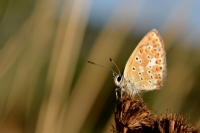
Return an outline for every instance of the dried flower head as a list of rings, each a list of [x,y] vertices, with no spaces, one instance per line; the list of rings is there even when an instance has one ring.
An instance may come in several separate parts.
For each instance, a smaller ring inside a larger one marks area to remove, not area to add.
[[[116,133],[198,133],[199,129],[194,126],[191,126],[181,115],[177,115],[172,113],[168,111],[165,115],[159,115],[151,113],[150,114],[150,109],[147,107],[145,103],[135,97],[131,97],[126,95],[121,98],[120,97],[117,101],[117,108],[115,114],[115,118],[116,128],[113,127],[113,131]]]
[[[115,113],[116,131],[117,132],[131,133],[133,131],[138,131],[143,130],[152,126],[153,125],[153,121],[150,116],[150,109],[148,109],[144,103],[137,99],[132,97],[126,96],[124,96],[120,99],[118,99],[117,104],[117,109]]]

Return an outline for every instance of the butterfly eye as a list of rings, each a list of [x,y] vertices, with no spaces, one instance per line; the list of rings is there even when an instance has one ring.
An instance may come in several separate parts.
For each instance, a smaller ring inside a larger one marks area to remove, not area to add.
[[[121,76],[118,76],[117,79],[118,82],[122,81],[121,80]]]
[[[116,86],[120,86],[121,83],[123,79],[122,78],[120,75],[118,75],[114,77],[114,81]]]

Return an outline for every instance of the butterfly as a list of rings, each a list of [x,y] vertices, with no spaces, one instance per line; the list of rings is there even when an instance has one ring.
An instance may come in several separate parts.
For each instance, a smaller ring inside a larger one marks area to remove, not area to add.
[[[125,66],[125,68],[123,74],[120,73],[118,74],[111,69],[101,65],[95,63],[90,61],[88,61],[89,63],[103,67],[112,71],[113,73],[115,85],[119,88],[116,89],[116,96],[120,95],[121,97],[126,94],[130,95],[131,96],[139,92],[146,91],[148,91],[158,89],[163,85],[163,81],[166,76],[166,57],[163,40],[157,30],[153,29],[145,35],[141,41],[139,43],[129,58]],[[114,64],[116,67],[116,64],[110,59]]]
[[[125,94],[133,95],[136,93],[144,91],[148,91],[158,89],[163,85],[163,81],[166,76],[166,57],[163,40],[157,30],[153,29],[144,36],[135,49],[132,53],[127,62],[124,70],[123,75],[119,74],[114,74],[114,79],[115,85],[120,88],[115,89],[117,90],[115,91],[120,90],[122,94],[121,95]]]

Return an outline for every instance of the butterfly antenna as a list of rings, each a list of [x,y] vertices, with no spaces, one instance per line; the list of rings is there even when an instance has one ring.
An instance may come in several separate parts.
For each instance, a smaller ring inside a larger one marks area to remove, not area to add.
[[[112,59],[110,57],[110,61],[115,65],[118,70],[120,77],[121,75],[121,73],[118,67]]]
[[[117,75],[117,73],[113,70],[110,68],[100,65],[90,61],[87,61],[88,63],[102,67],[111,71]]]

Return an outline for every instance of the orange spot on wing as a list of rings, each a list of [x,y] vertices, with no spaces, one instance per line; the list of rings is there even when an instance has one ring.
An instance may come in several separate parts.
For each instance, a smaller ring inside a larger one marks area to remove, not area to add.
[[[141,53],[145,52],[144,51],[143,47],[142,49],[141,47],[139,51],[141,52],[139,53]]]
[[[156,71],[161,71],[162,69],[162,67],[158,66],[157,68],[156,66]]]
[[[161,45],[160,44],[157,38],[154,38],[152,42],[157,46]]]
[[[147,47],[145,50],[146,53],[150,53],[150,51]]]
[[[155,78],[158,79],[159,78],[158,74],[155,74]]]
[[[160,77],[158,80],[157,78],[157,82],[162,82],[162,79]]]
[[[156,53],[157,49],[152,49],[151,51],[152,53]]]
[[[159,58],[160,56],[159,52],[158,54],[157,52],[155,55],[156,58]]]
[[[157,42],[155,38],[153,41],[153,43],[157,45]]]
[[[151,50],[151,48],[152,47],[148,46],[148,49]]]
[[[161,64],[161,60],[159,59],[160,60],[156,60],[156,64]]]
[[[158,83],[162,82],[162,78],[158,75],[160,74],[155,74],[155,78],[156,78]]]

